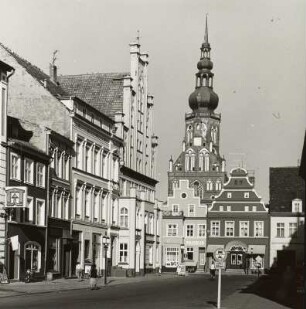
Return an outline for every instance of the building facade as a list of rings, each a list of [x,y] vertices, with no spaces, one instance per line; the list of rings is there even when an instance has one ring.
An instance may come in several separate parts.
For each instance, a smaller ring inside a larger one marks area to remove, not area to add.
[[[46,273],[46,252],[47,230],[48,168],[50,157],[30,143],[31,137],[36,134],[32,131],[25,130],[16,118],[8,117],[8,142],[7,165],[8,182],[7,183],[7,191],[13,191],[19,188],[26,188],[27,194],[27,202],[25,208],[18,208],[14,206],[9,213],[8,222],[8,238],[10,241],[8,248],[8,270],[9,278],[19,280],[25,276],[27,269],[34,270],[37,277],[43,277]]]
[[[242,269],[246,271],[254,271],[258,268],[262,270],[269,267],[269,233],[270,229],[268,211],[261,199],[256,192],[254,186],[253,177],[250,179],[246,170],[241,168],[235,168],[230,173],[229,180],[225,183],[221,192],[216,197],[208,211],[208,232],[207,240],[208,246],[207,253],[208,261],[207,266],[209,266],[213,258],[213,254],[216,249],[223,248],[227,254],[226,261],[226,269]]]
[[[303,265],[304,256],[305,200],[305,182],[299,175],[299,167],[277,167],[275,168],[270,168],[270,201],[269,208],[271,224],[270,241],[270,267],[278,267],[284,270],[288,266],[294,267]]]
[[[7,238],[5,224],[5,219],[6,215],[4,207],[5,205],[5,190],[7,174],[7,150],[6,146],[7,140],[7,108],[8,88],[8,84],[10,75],[14,72],[14,69],[9,65],[5,63],[0,60],[0,89],[1,93],[0,98],[0,108],[1,112],[0,119],[0,126],[1,130],[0,135],[0,261],[1,273],[3,270],[3,266],[5,265],[7,246]]]
[[[178,243],[185,247],[183,255],[189,257],[188,260],[193,267],[203,269],[206,262],[206,219],[207,209],[211,204],[214,198],[220,191],[225,180],[225,162],[220,153],[220,130],[221,114],[214,113],[219,101],[218,95],[213,91],[213,79],[214,75],[212,72],[213,64],[210,58],[211,48],[208,39],[207,21],[206,24],[204,41],[201,47],[201,54],[199,62],[197,64],[196,83],[194,92],[189,97],[189,106],[193,110],[185,115],[185,135],[183,141],[182,151],[174,162],[171,157],[169,162],[168,183],[168,204],[164,206],[163,210],[165,215],[166,224],[163,223],[163,241],[168,244],[163,249],[163,257],[167,256],[167,247],[171,241],[167,235],[167,227],[170,223],[172,215],[174,226],[177,221],[176,215],[173,211],[172,206],[184,211],[182,223],[181,237],[193,226],[202,229],[198,231],[194,230],[194,237],[201,237],[193,242],[189,241],[185,243],[182,238],[179,242],[174,241],[172,245],[177,247],[178,252],[180,252]],[[186,192],[182,192],[180,196],[176,195],[181,191],[180,185],[183,185],[183,190],[192,189],[194,194],[189,193],[187,200]],[[164,268],[168,262],[164,259]],[[177,206],[173,206],[173,200],[174,199]],[[191,213],[194,218],[189,218]],[[190,197],[192,201],[187,201]],[[192,208],[194,208],[194,213],[192,213]],[[194,252],[193,256],[190,252]]]

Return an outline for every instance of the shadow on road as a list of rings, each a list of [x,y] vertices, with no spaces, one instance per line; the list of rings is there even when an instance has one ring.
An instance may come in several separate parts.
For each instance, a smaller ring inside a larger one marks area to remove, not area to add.
[[[207,301],[207,304],[212,305],[215,307],[217,307],[217,302],[215,301]]]

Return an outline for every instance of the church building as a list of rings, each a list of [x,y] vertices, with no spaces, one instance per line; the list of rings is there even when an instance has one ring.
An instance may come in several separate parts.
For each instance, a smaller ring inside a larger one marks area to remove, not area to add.
[[[206,254],[206,224],[207,210],[215,196],[219,194],[225,179],[225,161],[220,152],[220,130],[221,114],[215,113],[219,100],[218,96],[213,89],[213,80],[214,74],[212,73],[213,63],[210,58],[211,48],[208,39],[207,19],[204,40],[200,48],[201,52],[200,60],[197,64],[197,68],[195,89],[189,97],[189,106],[192,111],[185,114],[185,135],[183,140],[182,151],[175,161],[170,158],[168,176],[168,195],[167,202],[163,207],[163,270],[174,270],[179,263],[184,261],[191,270],[204,269]]]

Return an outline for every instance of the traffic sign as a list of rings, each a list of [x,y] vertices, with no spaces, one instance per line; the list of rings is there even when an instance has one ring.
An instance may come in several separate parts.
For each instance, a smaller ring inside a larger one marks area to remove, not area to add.
[[[221,261],[216,261],[215,264],[216,269],[225,269],[225,262],[224,261],[220,262]]]
[[[215,250],[214,253],[214,259],[218,262],[222,262],[224,261],[226,257],[226,253],[224,249],[223,248],[219,248]]]

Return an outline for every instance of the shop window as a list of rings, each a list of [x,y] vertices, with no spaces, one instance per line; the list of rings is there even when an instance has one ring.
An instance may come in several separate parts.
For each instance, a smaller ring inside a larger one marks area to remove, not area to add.
[[[179,249],[174,247],[169,247],[171,248],[166,248],[166,266],[168,267],[172,267],[176,268],[179,263]]]
[[[27,242],[25,245],[25,269],[29,269],[34,270],[37,272],[39,272],[41,268],[41,246],[36,242]]]
[[[187,260],[188,260],[192,261],[193,259],[194,253],[194,249],[189,247],[187,247],[187,252],[186,250],[187,256]]]

